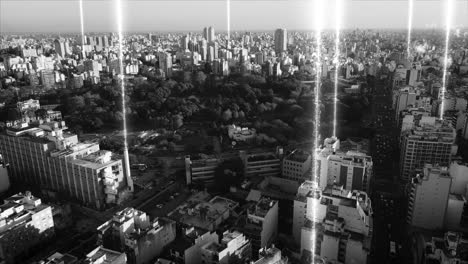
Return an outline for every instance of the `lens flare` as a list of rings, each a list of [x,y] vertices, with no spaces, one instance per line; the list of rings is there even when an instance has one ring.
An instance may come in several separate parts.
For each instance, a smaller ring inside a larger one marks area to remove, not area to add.
[[[85,57],[85,52],[84,48],[85,44],[84,27],[84,23],[83,8],[83,0],[79,0],[79,5],[80,17],[81,35],[81,42],[82,59],[84,60],[86,56]]]
[[[123,149],[124,155],[124,165],[127,181],[130,181],[131,177],[129,158],[128,149],[127,134],[126,113],[125,90],[123,58],[123,43],[122,22],[123,18],[122,13],[122,4],[121,0],[116,0],[116,13],[118,29],[119,57],[118,55],[119,61],[119,76],[121,89],[122,105],[122,119],[123,125],[124,151]],[[132,192],[133,190],[133,184],[129,184]]]
[[[414,0],[408,0],[408,5],[409,3],[408,10],[408,22],[407,41],[407,57],[410,58],[411,35],[412,31],[413,13]]]
[[[445,48],[443,64],[443,70],[442,85],[440,95],[441,102],[440,111],[440,119],[443,119],[444,115],[445,104],[444,100],[446,91],[446,87],[447,71],[449,62],[448,55],[449,46],[450,38],[451,23],[454,0],[448,0],[447,2],[446,13],[446,25],[445,32],[446,30],[445,43]]]
[[[340,41],[340,37],[342,9],[342,0],[335,0],[335,58],[334,63],[335,63],[334,86],[334,105],[333,128],[333,137],[336,137],[337,125],[337,108],[338,98],[337,100],[338,92],[338,77],[340,57],[340,47],[339,49]]]

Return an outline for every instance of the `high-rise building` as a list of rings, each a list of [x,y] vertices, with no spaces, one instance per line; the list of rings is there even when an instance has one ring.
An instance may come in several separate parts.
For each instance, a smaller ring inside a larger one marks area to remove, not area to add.
[[[56,39],[54,42],[54,46],[56,54],[57,54],[64,59],[67,53],[66,52],[65,42],[62,40]]]
[[[423,117],[419,121],[415,122],[412,128],[402,132],[400,163],[400,175],[402,180],[407,181],[412,177],[416,169],[422,169],[425,163],[436,164],[443,166],[448,166],[450,162],[452,154],[455,154],[457,150],[455,143],[456,133],[454,128],[452,128],[448,121],[437,119],[434,117]]]
[[[418,174],[411,179],[411,185],[409,195],[407,219],[407,223],[413,226],[431,230],[434,229],[443,228],[447,207],[450,188],[452,181],[446,167],[434,167],[427,163],[422,170],[422,174]]]
[[[277,236],[278,232],[278,201],[269,199],[270,198],[262,197],[247,210],[247,215],[246,222],[242,224],[242,233],[251,241],[253,257],[256,259],[258,253],[261,248],[270,247]]]
[[[40,73],[40,82],[42,86],[46,89],[50,89],[54,88],[55,84],[55,74],[53,70],[42,70]]]
[[[275,32],[275,38],[274,36],[275,46],[275,51],[277,55],[278,55],[287,50],[287,30],[285,29],[277,29]]]
[[[103,224],[97,228],[98,232],[98,242],[103,246],[110,249],[123,252],[127,254],[128,263],[133,264],[138,264],[149,263],[149,261],[159,256],[166,246],[176,239],[176,222],[165,218],[156,218],[152,222],[144,212],[131,208],[125,208],[114,215],[112,219]]]
[[[208,29],[206,26],[203,30],[203,39],[207,41],[208,41]]]
[[[309,181],[305,181],[299,188],[297,198],[294,203],[294,217],[293,234],[297,242],[300,242],[301,254],[310,254],[315,239],[315,254],[320,257],[335,263],[366,263],[370,252],[373,226],[371,202],[368,196],[365,192],[355,191],[348,191],[336,186],[328,187],[322,191],[316,185]]]
[[[119,204],[128,198],[133,190],[133,181],[128,175],[124,175],[121,160],[113,160],[111,151],[99,150],[99,144],[94,142],[79,142],[77,136],[65,131],[67,128],[64,121],[60,122],[55,121],[45,122],[40,119],[38,124],[21,123],[7,128],[5,133],[0,135],[0,152],[4,154],[4,160],[10,164],[12,181],[36,185],[42,188],[65,193],[85,204],[95,208],[102,209],[111,204]]]
[[[213,27],[210,26],[208,29],[207,34],[207,39],[208,43],[211,43],[215,41],[216,39],[215,35],[215,31]]]
[[[172,75],[172,56],[170,53],[162,52],[160,53],[158,53],[159,67],[165,74],[165,78],[170,78]]]
[[[234,263],[234,261],[239,261],[236,263],[243,263],[247,260],[251,258],[251,245],[249,240],[242,234],[240,232],[234,231],[233,232],[225,231],[222,238],[220,242],[211,242],[201,247],[202,263],[209,264],[227,264]]]
[[[33,247],[49,241],[54,235],[54,224],[51,206],[42,203],[40,198],[34,197],[29,191],[24,194],[20,193],[5,199],[3,204],[0,207],[0,260],[4,260],[7,264],[20,263],[25,263],[23,259],[18,258]]]

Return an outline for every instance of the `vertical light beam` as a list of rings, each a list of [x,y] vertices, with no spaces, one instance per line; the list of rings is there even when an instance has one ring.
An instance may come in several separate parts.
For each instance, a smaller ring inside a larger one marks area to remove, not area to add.
[[[441,102],[440,111],[440,119],[443,119],[444,115],[445,104],[444,100],[446,91],[447,79],[448,58],[448,54],[450,38],[452,12],[454,1],[455,0],[449,0],[447,1],[446,12],[446,25],[445,32],[446,30],[445,43],[445,48],[444,57],[443,68],[442,85],[440,95]]]
[[[85,53],[84,47],[85,43],[84,30],[84,23],[83,6],[83,0],[79,0],[79,5],[80,17],[81,35],[81,43],[82,58],[83,60],[86,58]]]
[[[122,9],[122,0],[116,0],[116,13],[118,30],[119,56],[119,75],[121,91],[122,103],[122,116],[123,128],[124,148],[123,153],[124,151],[124,167],[127,181],[131,181],[131,176],[129,158],[128,150],[127,133],[126,115],[125,88],[124,78],[125,74],[124,75],[123,56],[123,33],[122,26],[123,22]],[[128,183],[130,190],[133,191],[133,184]]]
[[[340,0],[335,0],[335,63],[334,86],[334,104],[333,127],[333,137],[336,137],[337,131],[337,109],[338,97],[337,99],[338,93],[338,78],[339,74],[340,54],[340,46],[339,48],[340,42],[341,18],[342,14],[341,9],[342,11],[342,1]]]
[[[317,156],[317,150],[319,146],[319,140],[320,118],[320,97],[322,66],[322,51],[321,53],[322,45],[323,15],[325,10],[323,8],[325,0],[314,0],[314,7],[313,5],[315,19],[314,24],[315,37],[316,45],[316,71],[315,94],[315,110],[314,108],[315,113],[314,138],[313,153]],[[316,248],[316,223],[317,207],[314,205],[317,203],[312,203],[312,214],[311,218],[312,222],[311,247],[312,263],[315,264]],[[315,186],[319,186],[319,169],[318,158],[315,155],[314,160],[314,163],[312,181]],[[312,199],[316,199],[315,197]]]
[[[230,15],[230,0],[227,0],[227,28],[226,45],[226,49],[229,49],[230,37],[230,20],[231,22]]]
[[[410,58],[410,54],[411,36],[412,30],[413,16],[413,12],[414,0],[408,0],[408,21],[407,40],[407,58]]]

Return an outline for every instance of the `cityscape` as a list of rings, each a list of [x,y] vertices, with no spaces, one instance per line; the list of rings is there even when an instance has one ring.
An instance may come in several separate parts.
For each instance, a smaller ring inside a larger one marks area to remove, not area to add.
[[[0,0],[0,201],[0,264],[398,264],[468,264],[468,1],[445,0],[429,1],[300,0],[258,1],[144,1],[122,0],[88,1]]]

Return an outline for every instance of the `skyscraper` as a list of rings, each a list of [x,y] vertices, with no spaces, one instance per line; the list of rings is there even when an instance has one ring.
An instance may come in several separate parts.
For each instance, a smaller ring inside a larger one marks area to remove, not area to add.
[[[215,40],[215,32],[214,28],[210,26],[208,29],[207,35],[207,39],[208,43],[216,41]]]
[[[287,49],[287,30],[285,29],[277,29],[275,32],[275,38],[274,36],[275,46],[275,51],[278,56],[281,52],[288,50]]]

